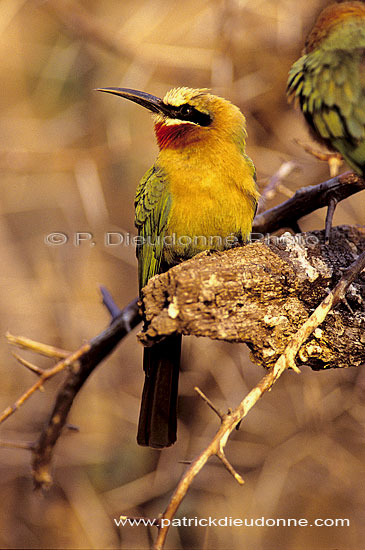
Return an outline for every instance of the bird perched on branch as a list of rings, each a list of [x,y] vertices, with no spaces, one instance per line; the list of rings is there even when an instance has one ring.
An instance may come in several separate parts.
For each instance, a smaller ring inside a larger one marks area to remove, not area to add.
[[[287,92],[289,98],[298,100],[303,113],[316,138],[325,144],[329,149],[338,151],[353,170],[364,177],[365,171],[365,3],[358,1],[353,1],[330,5],[321,12],[306,41],[303,56],[293,64],[289,73]]]
[[[206,249],[224,250],[236,243],[244,243],[249,237],[258,199],[254,164],[245,152],[246,128],[245,118],[239,109],[227,100],[211,94],[205,89],[192,89],[184,87],[170,90],[162,99],[140,91],[121,88],[105,88],[100,90],[133,101],[152,112],[159,153],[155,163],[142,179],[137,189],[135,201],[135,224],[138,229],[137,253],[140,291],[150,278]],[[139,444],[159,448],[169,446],[176,441],[176,414],[181,341],[181,334],[174,334],[144,350],[144,360],[145,382],[143,391],[137,439]]]

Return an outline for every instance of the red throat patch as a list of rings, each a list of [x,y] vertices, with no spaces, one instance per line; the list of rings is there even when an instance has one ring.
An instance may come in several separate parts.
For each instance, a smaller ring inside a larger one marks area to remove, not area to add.
[[[181,148],[199,139],[198,134],[199,130],[195,125],[187,123],[178,123],[171,125],[166,125],[163,123],[159,122],[155,124],[155,132],[158,144],[160,149],[169,148],[176,149]]]

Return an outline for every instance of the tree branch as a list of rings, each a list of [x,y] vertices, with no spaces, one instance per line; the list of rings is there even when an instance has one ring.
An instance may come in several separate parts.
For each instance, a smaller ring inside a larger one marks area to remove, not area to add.
[[[55,445],[65,425],[73,400],[93,370],[112,352],[115,347],[141,320],[138,305],[138,300],[136,299],[123,309],[118,317],[113,321],[111,325],[87,344],[88,348],[84,353],[80,354],[77,367],[72,369],[58,393],[54,407],[50,417],[33,449],[32,470],[35,488],[46,488],[51,484],[52,480],[49,468]]]
[[[290,339],[308,318],[318,303],[341,277],[344,271],[365,249],[364,229],[345,227],[332,228],[332,246],[325,246],[324,231],[315,231],[294,236],[286,234],[242,247],[219,253],[204,252],[158,276],[151,279],[143,290],[143,308],[146,321],[142,333],[138,336],[144,345],[150,346],[174,332],[234,342],[246,343],[251,349],[254,362],[270,368],[284,351]],[[296,365],[308,365],[315,369],[334,367],[348,367],[351,349],[351,364],[359,367],[365,360],[365,350],[361,340],[365,315],[363,292],[364,277],[351,287],[348,297],[352,312],[346,307],[342,307],[327,319],[321,330],[317,331],[300,351]]]
[[[287,200],[281,204],[256,216],[253,225],[253,233],[265,234],[276,231],[282,228],[289,228],[301,218],[322,207],[328,206],[331,199],[335,199],[339,202],[365,189],[365,181],[359,176],[351,172],[346,173],[314,186],[305,187],[297,190],[293,197]]]

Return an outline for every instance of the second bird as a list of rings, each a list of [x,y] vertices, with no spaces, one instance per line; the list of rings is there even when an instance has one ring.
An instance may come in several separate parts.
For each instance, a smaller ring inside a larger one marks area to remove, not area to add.
[[[365,176],[365,3],[358,1],[332,4],[322,11],[307,39],[302,57],[294,63],[290,70],[287,91],[288,97],[298,99],[302,111],[316,138],[330,149],[339,151],[351,168],[361,175]]]
[[[206,249],[223,250],[232,246],[232,242],[245,243],[250,234],[258,198],[254,165],[246,153],[246,121],[240,110],[227,100],[211,94],[205,89],[193,89],[184,87],[171,90],[162,99],[140,91],[121,88],[105,88],[100,90],[134,101],[152,112],[159,152],[155,163],[142,179],[137,190],[135,202],[135,222],[140,238],[137,251],[140,290],[145,286],[150,278]],[[176,441],[178,383],[181,345],[181,335],[175,334],[144,350],[145,383],[143,391],[137,439],[139,444],[159,448],[169,446]]]

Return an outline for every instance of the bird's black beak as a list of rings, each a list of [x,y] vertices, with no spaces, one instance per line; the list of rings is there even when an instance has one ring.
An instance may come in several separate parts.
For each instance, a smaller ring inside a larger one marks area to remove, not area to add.
[[[138,104],[155,113],[162,114],[171,117],[172,114],[170,109],[163,102],[160,98],[144,92],[136,90],[125,88],[118,88],[112,87],[110,88],[99,88],[95,90],[98,91],[109,93],[119,96],[132,101]]]

